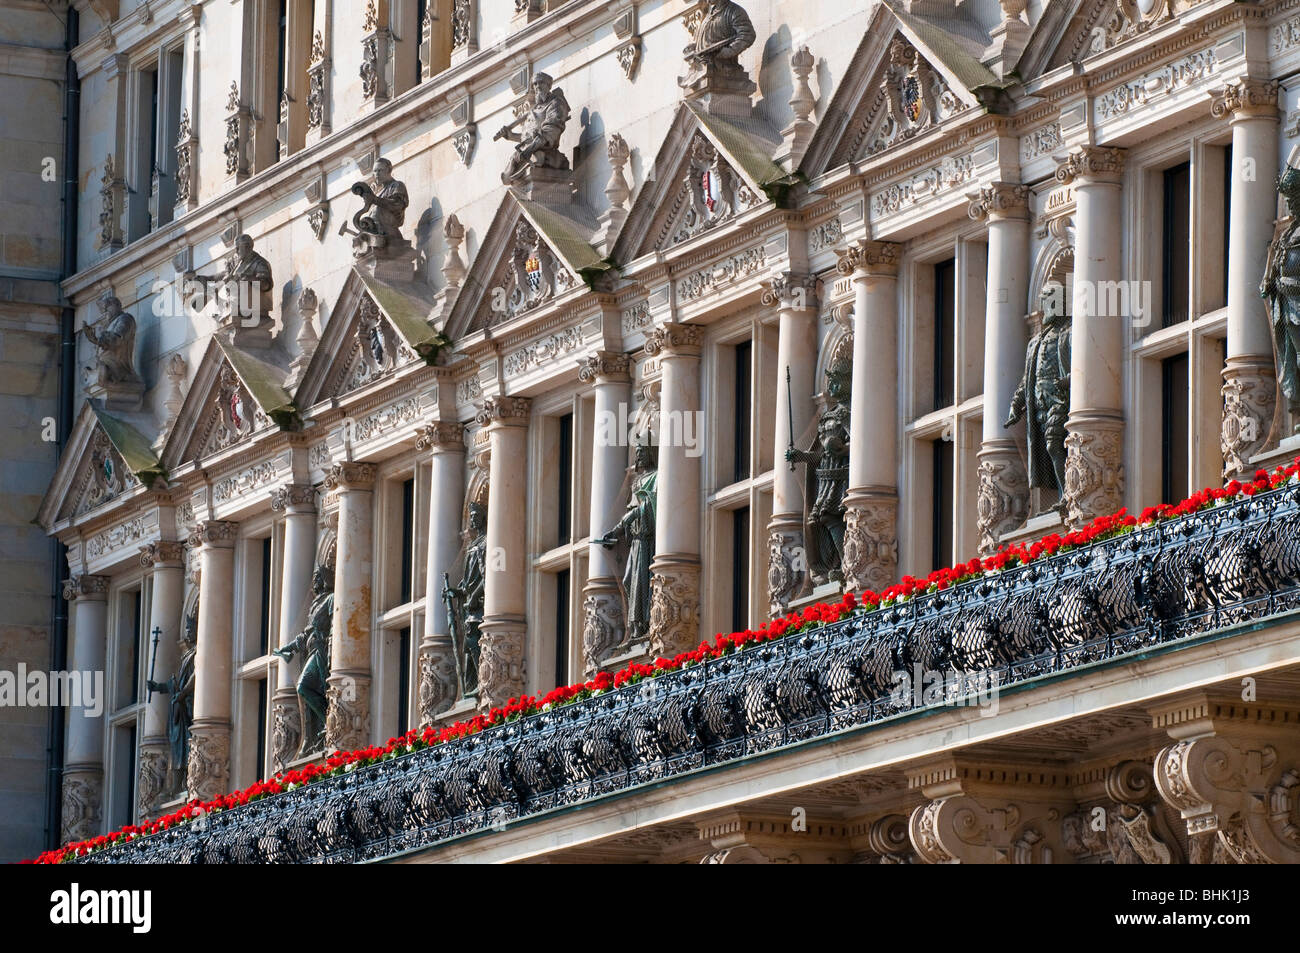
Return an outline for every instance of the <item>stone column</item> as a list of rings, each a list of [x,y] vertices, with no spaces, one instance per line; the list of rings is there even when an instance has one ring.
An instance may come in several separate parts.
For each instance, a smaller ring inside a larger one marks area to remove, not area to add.
[[[325,737],[327,750],[348,751],[363,747],[370,742],[370,711],[373,532],[373,489],[377,466],[367,463],[347,462],[334,465],[326,479],[326,487],[339,493],[334,599],[331,638],[331,672],[328,680]]]
[[[579,380],[593,384],[595,418],[589,517],[591,538],[598,538],[615,526],[622,516],[619,497],[628,461],[627,435],[621,424],[630,413],[630,359],[622,353],[599,351],[580,363]],[[583,591],[583,639],[584,673],[589,679],[627,638],[626,624],[619,588],[622,567],[616,561],[614,551],[593,542],[589,547],[588,579]]]
[[[464,427],[460,423],[439,421],[423,428],[416,449],[432,450],[424,631],[419,650],[419,707],[421,722],[426,724],[458,702],[457,660],[443,601],[443,574],[455,571],[461,543],[460,537],[465,483],[465,456]]]
[[[817,320],[816,277],[786,273],[765,282],[762,304],[778,308],[778,347],[776,371],[772,384],[777,392],[774,446],[777,456],[773,474],[773,512],[768,524],[768,594],[770,615],[782,614],[791,600],[807,590],[809,580],[804,537],[804,477],[802,465],[791,466],[781,456],[794,439],[811,432],[816,413]]]
[[[1231,116],[1233,169],[1231,180],[1228,246],[1228,316],[1221,438],[1224,480],[1249,472],[1249,459],[1262,449],[1270,431],[1276,400],[1276,382],[1269,314],[1259,291],[1274,227],[1278,146],[1278,84],[1247,79],[1227,86],[1211,103],[1214,117]],[[1254,163],[1254,176],[1248,180],[1236,172],[1248,161]]]
[[[984,399],[982,445],[979,454],[978,524],[981,554],[990,555],[997,550],[1000,535],[1022,525],[1028,514],[1029,494],[1028,477],[1018,444],[1004,424],[1014,393],[1023,372],[1027,342],[1025,314],[1029,276],[1029,238],[1028,189],[1023,185],[996,183],[984,189],[968,209],[971,219],[988,221],[988,271],[984,352]]]
[[[849,485],[845,498],[844,576],[846,590],[856,592],[871,589],[878,592],[897,581],[897,551],[899,376],[897,353],[897,276],[902,247],[894,242],[862,241],[845,250],[838,250],[837,272],[854,280],[854,339],[850,439]]]
[[[307,611],[311,604],[313,574],[315,569],[316,525],[315,491],[311,485],[291,484],[275,489],[271,498],[272,511],[285,513],[279,635],[279,646],[283,647],[294,640],[308,622]],[[277,677],[272,699],[272,757],[275,770],[282,770],[296,755],[301,741],[302,723],[296,688],[296,678],[302,663],[299,657],[292,661],[276,660]]]
[[[185,555],[183,542],[157,541],[141,548],[140,564],[152,570],[152,591],[150,611],[151,630],[146,640],[150,657],[146,659],[155,682],[165,682],[176,672],[180,656],[178,640],[180,634],[184,583]],[[169,733],[171,698],[166,692],[153,692],[146,703],[143,735],[140,745],[136,790],[138,814],[141,821],[155,816],[164,795],[170,793],[168,779],[183,775],[185,765],[171,765]],[[158,630],[156,651],[153,645],[154,629]]]
[[[661,384],[655,557],[651,565],[651,596],[650,651],[653,656],[671,658],[699,644],[700,508],[701,456],[690,456],[683,437],[687,426],[699,435],[700,393],[700,358],[703,333],[700,327],[669,322],[646,335],[645,352],[661,359]]]
[[[1071,347],[1070,411],[1067,423],[1065,489],[1068,525],[1078,529],[1098,516],[1111,514],[1123,506],[1123,452],[1122,367],[1125,359],[1123,323],[1129,316],[1108,314],[1111,296],[1106,290],[1122,279],[1120,250],[1122,179],[1125,151],[1120,149],[1086,146],[1072,153],[1056,171],[1059,182],[1074,183],[1076,199],[1076,238]]]
[[[490,455],[489,474],[490,487],[486,533],[486,565],[483,621],[480,628],[479,707],[484,710],[501,706],[524,691],[526,666],[524,655],[527,556],[526,525],[527,474],[527,435],[532,401],[526,398],[495,396],[486,398],[484,410],[476,418],[487,429]]]
[[[62,842],[84,840],[102,833],[104,721],[88,715],[85,705],[68,707],[66,724],[65,757],[62,784]],[[109,576],[73,575],[64,583],[63,598],[74,601],[74,625],[69,654],[71,670],[82,674],[82,679],[100,679],[99,700],[103,703],[106,690],[105,680],[107,596]]]
[[[233,649],[232,632],[233,622],[234,548],[238,527],[236,523],[210,520],[198,523],[189,541],[190,546],[199,550],[200,570],[200,587],[195,668],[194,720],[192,725],[187,780],[188,796],[206,801],[229,792]]]

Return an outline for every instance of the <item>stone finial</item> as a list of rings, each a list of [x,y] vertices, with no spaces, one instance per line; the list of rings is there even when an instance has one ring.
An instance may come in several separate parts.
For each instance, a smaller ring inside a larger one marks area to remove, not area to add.
[[[448,291],[453,291],[459,288],[467,273],[466,265],[460,254],[459,249],[465,237],[465,229],[455,214],[450,214],[444,224],[443,231],[447,249],[442,270]]]
[[[167,395],[164,400],[165,420],[158,442],[158,446],[163,445],[174,427],[184,400],[188,364],[180,353],[173,353],[164,364],[164,375],[168,386]]]
[[[607,209],[601,216],[601,241],[606,252],[610,250],[628,214],[627,204],[631,197],[633,191],[623,171],[630,157],[630,148],[624,138],[618,133],[611,133],[607,143],[607,154],[611,168],[610,176],[604,191],[610,204]]]
[[[797,167],[807,149],[817,125],[813,117],[816,100],[808,80],[815,65],[815,59],[807,46],[801,46],[791,54],[791,69],[793,76],[793,90],[789,103],[795,118],[783,131],[784,143],[783,158],[787,158],[793,167]]]
[[[287,384],[291,389],[300,383],[313,356],[319,341],[314,325],[314,318],[318,309],[318,297],[312,288],[308,287],[303,289],[299,295],[297,304],[300,320],[296,341],[298,353],[292,360]]]

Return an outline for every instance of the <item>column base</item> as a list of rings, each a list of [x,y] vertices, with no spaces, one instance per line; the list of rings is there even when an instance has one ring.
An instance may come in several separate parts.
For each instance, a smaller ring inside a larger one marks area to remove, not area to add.
[[[432,724],[436,717],[454,706],[459,699],[459,690],[456,660],[453,642],[448,635],[435,635],[422,640],[419,652],[419,682],[418,705],[421,724]]]
[[[298,754],[302,739],[302,716],[299,697],[296,690],[281,688],[276,690],[273,699],[272,759],[275,771],[283,771]]]
[[[511,615],[491,615],[484,618],[480,628],[479,694],[479,709],[486,710],[505,706],[511,698],[517,698],[524,692],[525,676],[524,647],[526,632],[524,617]]]
[[[79,765],[65,768],[62,781],[62,821],[61,838],[63,843],[87,840],[100,834],[102,825],[103,773],[99,766]]]
[[[1002,534],[1013,531],[1023,525],[1028,516],[1029,504],[1029,486],[1025,467],[1017,447],[1007,442],[987,442],[978,454],[978,469],[979,483],[977,503],[977,524],[980,538],[979,549],[981,555],[988,556],[996,552]]]
[[[137,771],[137,812],[140,822],[151,820],[160,813],[160,805],[169,791],[170,767],[169,747],[166,738],[148,738],[141,742]]]
[[[768,523],[768,569],[767,574],[769,609],[769,615],[773,617],[784,614],[791,602],[805,594],[809,587],[808,570],[802,516],[798,514],[775,514]]]
[[[350,751],[367,746],[370,740],[370,676],[368,672],[356,671],[343,671],[331,674],[328,680],[325,734],[326,748],[331,751]]]
[[[1276,381],[1272,355],[1229,358],[1223,371],[1224,384],[1221,389],[1223,400],[1223,414],[1221,432],[1221,449],[1223,457],[1223,478],[1225,482],[1249,473],[1250,459],[1264,449],[1270,438],[1276,403]]]
[[[1123,454],[1124,420],[1118,413],[1102,411],[1070,413],[1067,423],[1065,480],[1066,520],[1071,529],[1080,529],[1097,517],[1110,515],[1122,508],[1124,479]]]
[[[583,640],[584,676],[589,679],[599,671],[609,657],[626,645],[622,600],[614,577],[594,577],[589,580],[583,590]]]
[[[208,801],[229,792],[230,758],[230,722],[222,719],[196,719],[191,728],[189,759],[187,774],[187,797]]]
[[[852,592],[868,590],[879,592],[897,582],[898,543],[897,538],[897,514],[898,500],[896,492],[850,489],[845,498],[845,527],[843,566],[846,590]]]
[[[651,566],[650,652],[652,656],[671,658],[696,648],[699,643],[699,587],[700,565],[698,557],[691,555],[665,554],[654,559]]]

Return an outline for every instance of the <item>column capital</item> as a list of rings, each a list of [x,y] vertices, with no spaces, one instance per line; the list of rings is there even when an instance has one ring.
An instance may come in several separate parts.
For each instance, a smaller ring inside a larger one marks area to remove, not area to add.
[[[816,313],[820,281],[817,276],[786,271],[763,281],[762,305],[770,307],[775,305],[780,309]]]
[[[371,489],[376,479],[377,469],[376,464],[357,462],[342,462],[334,465],[326,476],[325,484],[328,489],[363,490]]]
[[[626,382],[630,380],[631,360],[625,353],[599,350],[578,362],[579,370],[579,381],[600,384],[614,382]]]
[[[97,600],[102,601],[106,598],[110,577],[106,576],[83,574],[78,574],[70,577],[64,582],[63,591],[63,598],[68,601],[79,600]]]
[[[1030,189],[1025,185],[1001,182],[995,182],[981,189],[977,197],[972,200],[968,208],[969,217],[977,221],[987,219],[993,221],[1006,220],[1027,221],[1029,217],[1028,199]]]
[[[485,398],[483,408],[476,416],[476,421],[482,426],[526,426],[531,413],[532,400],[528,398],[509,396],[490,396]]]
[[[315,490],[313,486],[302,484],[287,484],[273,490],[271,494],[271,507],[273,511],[310,512],[315,509]]]
[[[231,548],[238,534],[238,524],[234,522],[213,520],[207,520],[196,523],[195,528],[188,540],[188,545],[193,549],[204,547]]]
[[[843,249],[835,249],[838,258],[836,269],[841,276],[850,277],[864,277],[870,275],[896,276],[901,258],[901,243],[871,240],[863,240]]]
[[[1123,149],[1111,147],[1091,146],[1084,146],[1072,152],[1057,166],[1056,177],[1059,183],[1068,184],[1079,178],[1097,182],[1118,183],[1122,175],[1127,152]]]
[[[702,350],[703,329],[697,325],[689,325],[673,322],[666,322],[661,326],[653,329],[647,333],[645,341],[645,352],[651,356],[662,355],[666,357],[681,356],[698,356]]]
[[[416,444],[416,450],[431,450],[436,453],[441,452],[465,452],[464,425],[456,421],[436,421],[419,428]]]
[[[1211,92],[1211,114],[1216,118],[1229,117],[1232,122],[1255,118],[1278,120],[1278,82],[1243,78]]]
[[[140,547],[140,564],[144,567],[177,568],[183,566],[185,561],[185,543],[181,541],[173,541],[159,540]]]

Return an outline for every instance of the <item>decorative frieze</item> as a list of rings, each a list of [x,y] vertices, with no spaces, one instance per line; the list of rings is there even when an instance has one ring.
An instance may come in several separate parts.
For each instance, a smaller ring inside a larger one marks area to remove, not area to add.
[[[212,490],[213,503],[223,503],[244,495],[273,481],[277,474],[277,466],[272,462],[266,461],[247,468],[240,472],[215,483]]]
[[[650,654],[655,657],[671,658],[698,645],[699,567],[670,565],[657,559],[651,582],[650,643]]]
[[[136,517],[92,536],[85,543],[85,553],[88,559],[97,559],[127,547],[143,539],[146,531],[143,517]]]
[[[582,328],[578,326],[570,326],[515,351],[508,355],[503,363],[503,373],[507,378],[520,375],[534,367],[539,367],[581,347],[583,342]]]
[[[1124,470],[1122,462],[1122,428],[1105,422],[1097,426],[1082,423],[1071,416],[1070,431],[1066,438],[1065,495],[1067,507],[1067,521],[1073,529],[1081,528],[1098,516],[1116,512],[1122,505]]]
[[[900,212],[932,197],[960,186],[972,178],[975,166],[975,159],[973,153],[960,156],[945,156],[940,163],[914,175],[907,180],[887,186],[871,195],[871,211],[874,218]]]
[[[891,498],[846,498],[842,569],[846,589],[855,592],[870,590],[881,592],[897,580],[898,543],[897,538],[897,499]]]
[[[977,525],[980,536],[980,553],[986,556],[991,555],[999,549],[1001,535],[1022,526],[1028,514],[1029,487],[1027,475],[1018,453],[991,454],[980,461],[978,469]]]
[[[838,216],[813,227],[808,233],[809,251],[815,253],[839,244],[843,237],[843,226],[841,220]]]
[[[1094,106],[1096,120],[1100,122],[1118,117],[1152,104],[1160,97],[1189,87],[1215,74],[1220,67],[1213,47],[1206,47],[1137,77],[1098,96]]]
[[[457,382],[456,388],[456,401],[460,404],[467,404],[479,399],[482,395],[482,386],[477,376],[472,376]]]
[[[680,299],[685,302],[693,301],[726,284],[733,284],[760,272],[765,265],[766,259],[765,246],[758,245],[731,256],[713,266],[688,275],[681,279],[678,284],[678,294]]]
[[[622,311],[620,317],[620,324],[624,334],[629,334],[644,329],[651,321],[649,301],[643,300],[638,302],[631,307]]]
[[[1041,126],[1022,136],[1020,140],[1020,154],[1022,163],[1027,163],[1044,156],[1050,156],[1057,152],[1061,149],[1063,141],[1059,122],[1054,121]]]

